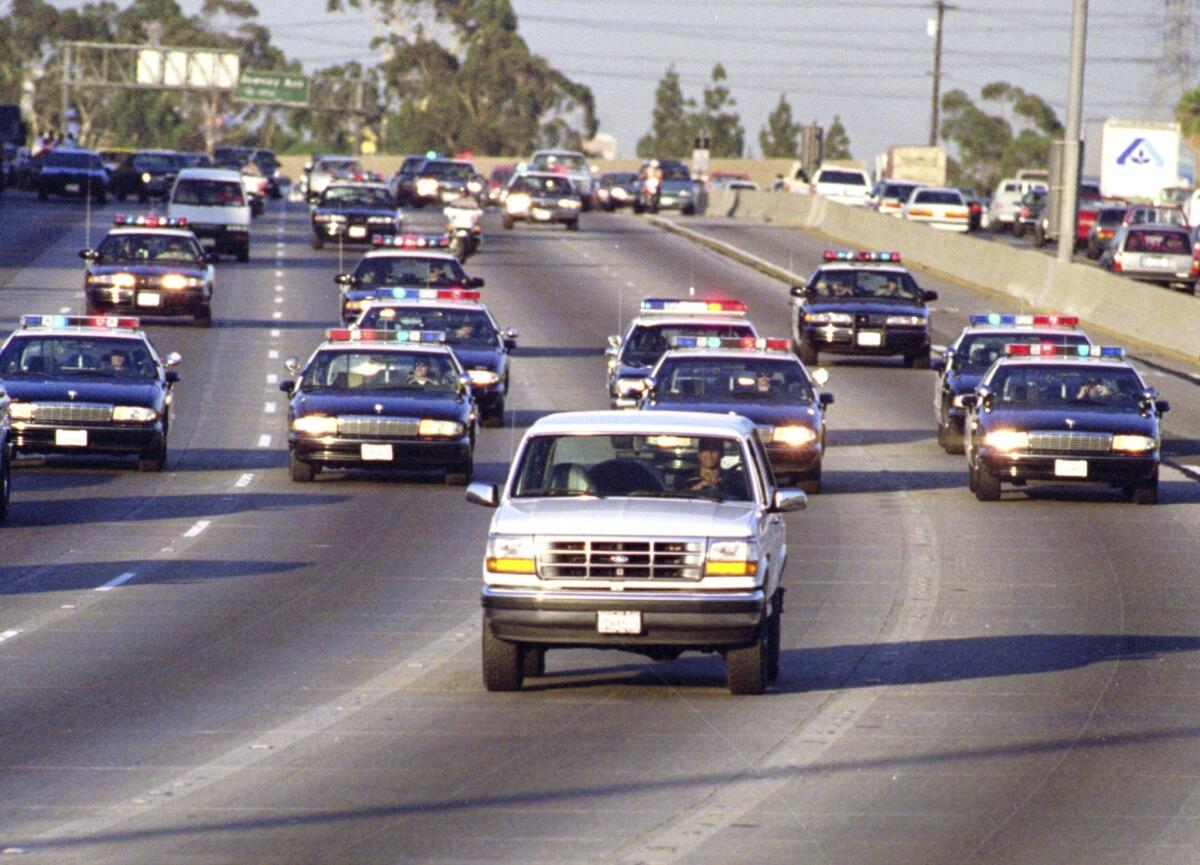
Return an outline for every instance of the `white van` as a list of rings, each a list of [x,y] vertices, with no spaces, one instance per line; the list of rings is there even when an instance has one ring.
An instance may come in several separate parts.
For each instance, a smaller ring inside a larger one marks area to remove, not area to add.
[[[865,207],[869,206],[872,186],[869,176],[865,171],[856,168],[836,166],[823,166],[816,171],[812,181],[811,192],[826,197],[832,201],[847,205]]]
[[[240,173],[234,170],[210,168],[185,168],[179,172],[168,199],[168,216],[172,218],[184,218],[208,253],[234,255],[241,263],[249,260],[249,229],[251,218],[250,205],[245,195]]]

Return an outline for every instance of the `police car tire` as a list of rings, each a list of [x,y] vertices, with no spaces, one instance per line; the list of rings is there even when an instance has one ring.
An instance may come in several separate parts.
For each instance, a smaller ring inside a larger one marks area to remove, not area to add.
[[[447,468],[444,475],[444,481],[446,485],[455,486],[465,486],[469,483],[473,473],[473,456],[469,456],[459,467]]]
[[[304,483],[313,481],[318,471],[317,467],[298,458],[294,451],[290,454],[289,463],[291,481]]]
[[[768,679],[768,627],[765,619],[757,638],[749,645],[728,650],[726,654],[726,673],[728,690],[734,695],[758,695],[765,691]]]
[[[43,187],[39,187],[37,191],[37,196],[39,200],[44,201],[48,200],[49,194],[47,190]]]
[[[912,368],[921,369],[928,369],[930,364],[930,353],[927,348],[922,353],[915,355],[905,357],[905,365]]]
[[[164,440],[161,445],[156,449],[139,455],[138,462],[138,468],[140,472],[160,472],[164,469],[167,458],[167,446]]]
[[[484,686],[488,691],[499,692],[520,691],[524,675],[524,665],[521,644],[501,640],[493,635],[490,622],[484,621],[481,640],[482,658],[482,674]]]
[[[1151,478],[1133,486],[1131,493],[1128,497],[1135,503],[1139,505],[1153,505],[1158,503],[1158,473],[1156,469]]]
[[[802,363],[806,366],[815,366],[818,362],[819,351],[809,343],[800,343],[797,353]]]
[[[963,436],[953,429],[948,427],[939,427],[939,443],[948,454],[955,455],[959,455],[963,454],[965,449]]]
[[[324,246],[324,239],[318,234],[315,233],[312,235],[311,246],[314,250],[321,250]]]
[[[0,522],[4,521],[8,515],[11,489],[11,466],[9,460],[5,459],[0,467]]]
[[[525,645],[522,659],[523,677],[540,677],[545,675],[545,661],[546,649],[539,646]]]
[[[577,219],[575,220],[571,220],[566,223],[566,229],[569,231],[579,231],[579,224]]]
[[[240,263],[247,263],[250,257],[249,254],[249,247],[247,246],[238,251],[237,256],[237,261]]]
[[[821,465],[819,461],[813,469],[797,477],[797,486],[807,495],[814,495],[819,493],[821,489]]]
[[[975,494],[978,501],[989,502],[999,501],[1001,495],[1001,481],[994,477],[981,467],[976,470],[975,487]]]
[[[480,426],[486,428],[502,428],[504,425],[504,409],[502,403],[495,411],[487,414],[482,417],[480,422]]]
[[[512,230],[514,226],[515,222],[511,217],[505,215],[503,218],[503,226],[505,230]]]

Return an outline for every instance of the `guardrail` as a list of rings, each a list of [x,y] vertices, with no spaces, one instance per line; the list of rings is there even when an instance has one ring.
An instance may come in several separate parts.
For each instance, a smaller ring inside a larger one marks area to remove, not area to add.
[[[965,235],[943,232],[865,209],[832,203],[823,197],[775,192],[724,190],[709,193],[706,213],[816,229],[852,247],[900,250],[904,260],[960,281],[1009,295],[1037,308],[1078,316],[1081,320],[1129,338],[1184,355],[1195,361],[1200,354],[1200,304],[1192,296],[1125,278],[1078,263],[1060,264],[1055,258],[1030,250],[1022,250]]]

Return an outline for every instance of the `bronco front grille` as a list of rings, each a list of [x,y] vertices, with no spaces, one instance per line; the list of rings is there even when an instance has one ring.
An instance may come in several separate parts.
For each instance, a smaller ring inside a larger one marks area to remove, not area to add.
[[[599,540],[577,539],[554,539],[541,546],[538,557],[539,573],[543,579],[663,579],[697,580],[701,577],[704,558],[704,542],[699,539],[607,539]]]
[[[33,403],[33,418],[35,422],[50,424],[74,424],[107,423],[112,420],[113,406],[109,404],[83,403],[51,403]]]
[[[369,416],[348,416],[339,416],[338,421],[339,434],[350,437],[371,438],[414,438],[418,436],[419,419]]]
[[[1029,451],[1033,453],[1106,453],[1111,451],[1112,437],[1111,433],[1043,431],[1043,432],[1029,432]]]

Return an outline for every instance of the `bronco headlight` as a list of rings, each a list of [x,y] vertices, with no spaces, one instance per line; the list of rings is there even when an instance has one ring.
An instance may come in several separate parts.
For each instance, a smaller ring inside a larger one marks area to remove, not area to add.
[[[1154,439],[1146,436],[1119,434],[1112,437],[1112,450],[1117,452],[1136,453],[1143,453],[1154,449],[1156,443]]]
[[[487,571],[495,573],[528,574],[536,574],[535,546],[533,537],[525,535],[490,535],[487,542],[485,557]]]
[[[852,316],[846,313],[830,312],[821,312],[817,313],[806,313],[804,319],[806,323],[821,324],[852,324],[853,320]]]
[[[500,381],[499,375],[493,371],[484,369],[474,369],[466,371],[471,381],[472,385],[484,386],[488,386],[496,384]]]
[[[9,419],[23,421],[33,420],[33,406],[31,403],[11,402],[8,407]]]
[[[505,208],[508,213],[519,213],[527,211],[531,205],[531,198],[528,194],[522,193],[510,193],[505,200]]]
[[[203,282],[200,278],[185,276],[181,274],[167,274],[161,279],[161,284],[164,289],[171,290],[177,290],[189,288],[197,288],[202,286]]]
[[[808,426],[776,426],[773,433],[772,442],[794,447],[800,447],[814,443],[817,439],[817,433]]]
[[[711,539],[708,544],[705,569],[705,576],[753,576],[757,574],[757,561],[758,555],[757,546],[753,541],[742,539]]]
[[[886,317],[886,325],[919,326],[924,325],[926,321],[924,317],[917,315],[890,315]]]
[[[450,421],[431,419],[420,419],[417,435],[424,437],[440,437],[453,438],[462,437],[464,430],[462,424],[454,421]]]
[[[112,421],[117,422],[124,422],[147,423],[157,420],[158,412],[152,408],[137,406],[128,406],[118,405],[113,408]]]
[[[990,432],[985,435],[983,441],[985,446],[1001,452],[1009,452],[1026,449],[1028,445],[1028,433],[1015,430],[1003,429]]]
[[[293,419],[292,428],[294,432],[310,435],[335,435],[338,430],[337,418],[333,416],[319,415],[306,415]]]

